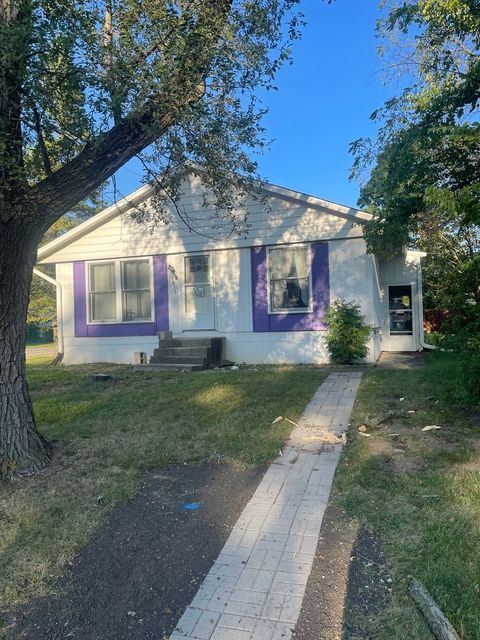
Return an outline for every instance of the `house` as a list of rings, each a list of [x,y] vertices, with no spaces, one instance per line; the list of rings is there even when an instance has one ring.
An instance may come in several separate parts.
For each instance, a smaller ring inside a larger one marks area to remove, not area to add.
[[[157,348],[153,361],[168,363],[188,363],[188,356],[201,355],[200,347],[217,347],[217,355],[239,363],[325,363],[329,361],[325,345],[325,315],[328,305],[339,298],[358,302],[368,324],[372,326],[367,362],[375,362],[381,351],[417,351],[423,346],[421,252],[407,250],[387,262],[367,253],[360,222],[371,217],[368,213],[270,184],[259,185],[264,198],[247,198],[245,206],[249,228],[245,235],[232,235],[213,218],[212,212],[202,206],[204,190],[200,174],[192,172],[185,181],[179,206],[202,233],[193,232],[176,216],[152,230],[131,219],[132,207],[148,206],[154,190],[147,185],[38,250],[38,264],[56,264],[60,346],[66,364],[97,362],[134,363],[144,354],[149,359]],[[159,333],[166,340],[159,352]]]

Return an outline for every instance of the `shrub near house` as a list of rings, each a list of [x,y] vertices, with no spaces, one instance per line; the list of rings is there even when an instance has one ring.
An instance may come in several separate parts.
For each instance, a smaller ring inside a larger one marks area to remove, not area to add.
[[[344,300],[339,300],[329,307],[326,318],[326,323],[328,327],[328,332],[326,337],[327,349],[332,361],[339,364],[350,364],[367,356],[368,352],[367,342],[372,328],[365,323],[365,317],[361,314],[359,305],[354,302],[347,302]]]

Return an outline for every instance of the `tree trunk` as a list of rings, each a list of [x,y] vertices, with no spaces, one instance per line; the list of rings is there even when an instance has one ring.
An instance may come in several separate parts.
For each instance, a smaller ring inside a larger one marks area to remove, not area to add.
[[[26,321],[32,273],[36,258],[36,249],[41,233],[35,226],[30,217],[26,216],[19,220],[13,211],[11,217],[3,217],[4,222],[0,222],[0,477],[9,475],[34,473],[46,465],[50,458],[50,447],[37,430],[26,378],[25,348]]]

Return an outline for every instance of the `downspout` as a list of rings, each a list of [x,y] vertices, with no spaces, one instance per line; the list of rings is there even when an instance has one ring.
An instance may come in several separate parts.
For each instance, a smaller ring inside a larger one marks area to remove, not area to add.
[[[419,258],[419,267],[417,270],[417,284],[418,306],[420,323],[419,330],[419,342],[422,349],[436,350],[438,348],[436,346],[425,343],[424,328],[424,319],[423,298],[422,271],[421,258]]]
[[[64,347],[63,324],[63,293],[62,284],[36,268],[34,268],[33,273],[55,287],[56,289],[57,322],[57,355],[51,363],[53,365],[60,363],[64,356]]]

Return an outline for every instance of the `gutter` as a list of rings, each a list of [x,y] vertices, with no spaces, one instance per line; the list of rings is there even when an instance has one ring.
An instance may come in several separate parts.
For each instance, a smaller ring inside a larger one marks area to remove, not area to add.
[[[34,268],[33,273],[55,287],[56,291],[57,319],[57,355],[51,363],[53,365],[60,363],[64,356],[64,347],[63,324],[63,291],[62,284],[36,268]]]

